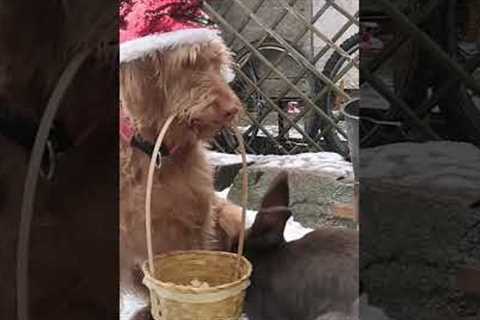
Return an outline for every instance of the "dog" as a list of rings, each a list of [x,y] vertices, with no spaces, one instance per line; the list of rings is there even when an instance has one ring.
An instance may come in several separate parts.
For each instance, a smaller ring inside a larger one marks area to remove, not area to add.
[[[230,63],[230,54],[223,44],[212,41],[192,46],[180,46],[165,52],[155,52],[144,58],[120,65],[120,90],[122,107],[135,126],[136,133],[147,141],[155,141],[158,133],[170,115],[176,115],[166,134],[162,147],[167,150],[168,156],[163,155],[161,168],[155,172],[152,195],[152,241],[155,254],[178,250],[200,249],[219,250],[228,250],[240,229],[241,208],[216,198],[213,181],[213,171],[206,158],[206,144],[219,130],[233,124],[242,108],[240,101],[221,75],[221,66]],[[139,267],[147,258],[145,234],[145,199],[147,175],[150,159],[145,153],[122,140],[120,144],[120,284],[122,294],[142,295],[146,300],[146,290],[141,284],[142,274]]]
[[[358,252],[359,247],[358,232],[354,230],[335,228],[323,228],[312,231],[298,240],[287,243],[283,236],[285,225],[291,214],[288,208],[289,202],[288,174],[282,171],[274,180],[262,201],[261,207],[252,226],[246,231],[245,248],[245,255],[253,265],[251,284],[247,291],[245,307],[249,320],[304,320],[325,319],[349,319],[356,314],[355,305],[359,295]]]

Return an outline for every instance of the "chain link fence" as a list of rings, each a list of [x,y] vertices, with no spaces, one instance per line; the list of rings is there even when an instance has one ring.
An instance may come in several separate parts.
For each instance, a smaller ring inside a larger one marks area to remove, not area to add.
[[[359,43],[358,33],[359,25],[358,0],[243,0],[221,1],[210,0],[204,4],[205,11],[220,27],[228,45],[235,53],[235,64],[236,78],[232,86],[244,103],[245,111],[239,122],[248,153],[259,154],[290,154],[328,150],[348,154],[346,129],[340,106],[358,93]],[[236,152],[237,142],[229,131],[223,131],[215,141],[216,149],[223,152]]]

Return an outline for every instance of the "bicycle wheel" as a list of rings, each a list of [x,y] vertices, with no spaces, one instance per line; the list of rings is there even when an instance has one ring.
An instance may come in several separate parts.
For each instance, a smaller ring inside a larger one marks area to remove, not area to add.
[[[349,152],[347,141],[343,137],[338,134],[336,129],[323,120],[319,113],[312,111],[308,119],[307,130],[308,134],[319,139],[323,136],[330,150],[338,153],[346,157],[348,156]],[[323,74],[337,85],[346,73],[347,73],[350,59],[335,51],[330,57],[324,67]],[[320,104],[321,109],[341,127],[344,126],[344,120],[340,110],[335,110],[335,95],[332,90],[325,95]],[[350,57],[354,57],[358,64],[359,58],[359,35],[355,34],[343,42],[340,46]],[[315,86],[316,92],[320,92],[323,86],[321,82],[317,81]]]

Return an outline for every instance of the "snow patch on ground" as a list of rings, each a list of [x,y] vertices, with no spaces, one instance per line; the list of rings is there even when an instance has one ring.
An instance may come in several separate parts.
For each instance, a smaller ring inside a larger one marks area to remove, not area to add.
[[[125,294],[124,296],[123,293],[120,297],[120,309],[121,311],[119,319],[122,320],[127,320],[132,319],[136,312],[146,306],[145,302],[137,297],[137,296]]]
[[[292,155],[247,155],[247,162],[254,162],[254,167],[293,169],[299,170],[325,172],[340,176],[353,176],[353,171],[352,164],[344,159],[341,155],[331,152],[319,152],[315,153],[311,152],[309,153],[303,153]],[[236,154],[226,154],[213,151],[210,151],[206,154],[211,164],[218,166],[223,166],[237,164],[241,163],[241,156]]]

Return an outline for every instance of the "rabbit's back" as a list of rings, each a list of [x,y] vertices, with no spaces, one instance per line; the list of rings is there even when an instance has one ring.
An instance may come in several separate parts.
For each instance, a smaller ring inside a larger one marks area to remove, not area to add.
[[[252,277],[252,286],[249,290],[247,307],[251,320],[262,319],[302,319],[309,320],[329,312],[350,312],[352,304],[358,296],[358,233],[352,230],[328,228],[314,231],[299,240],[283,244],[272,249],[253,256],[254,270]]]

